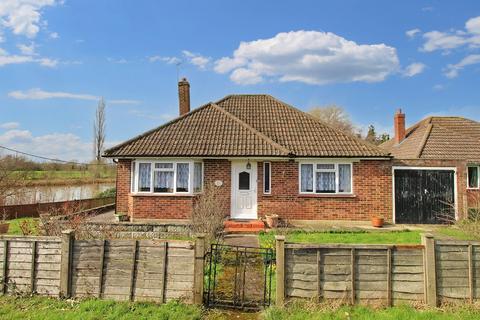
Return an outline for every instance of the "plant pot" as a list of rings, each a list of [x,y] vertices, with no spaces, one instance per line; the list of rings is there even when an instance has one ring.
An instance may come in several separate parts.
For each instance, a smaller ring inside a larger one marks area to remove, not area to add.
[[[4,234],[8,233],[9,227],[9,223],[0,223],[0,234]]]
[[[372,217],[371,222],[373,227],[379,228],[383,227],[384,223],[384,218],[378,217]]]
[[[278,222],[279,218],[278,215],[266,215],[266,222],[268,227],[271,228],[276,228],[278,226]]]

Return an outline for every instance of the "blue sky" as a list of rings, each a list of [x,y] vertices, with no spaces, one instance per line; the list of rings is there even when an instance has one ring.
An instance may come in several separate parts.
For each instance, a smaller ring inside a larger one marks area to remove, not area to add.
[[[189,78],[193,108],[232,93],[269,93],[303,110],[334,103],[345,108],[359,127],[373,124],[381,131],[391,131],[393,112],[400,107],[406,112],[408,123],[413,123],[428,115],[461,115],[480,121],[480,3],[476,1],[189,1],[18,0],[1,0],[0,8],[0,144],[43,155],[66,159],[87,160],[91,158],[92,124],[98,97],[103,96],[107,102],[107,141],[110,146],[161,124],[177,115],[177,62],[181,62],[180,75]]]

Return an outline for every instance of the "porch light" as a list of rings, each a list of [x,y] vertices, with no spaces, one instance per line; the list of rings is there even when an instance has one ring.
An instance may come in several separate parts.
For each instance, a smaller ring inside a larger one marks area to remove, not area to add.
[[[246,166],[246,169],[249,170],[251,169],[251,164],[248,159]]]

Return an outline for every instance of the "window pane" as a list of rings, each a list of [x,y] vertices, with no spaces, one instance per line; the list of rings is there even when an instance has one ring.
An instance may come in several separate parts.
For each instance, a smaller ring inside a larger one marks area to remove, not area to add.
[[[244,171],[240,173],[239,174],[239,190],[250,190],[250,173]]]
[[[177,166],[177,172],[176,191],[179,192],[188,192],[189,168],[189,164],[187,163],[178,163]]]
[[[173,181],[174,175],[173,171],[168,172],[162,171],[154,171],[154,192],[163,193],[173,193]]]
[[[479,167],[468,167],[468,187],[471,188],[477,188],[479,187],[478,182],[479,184],[478,174],[479,176]]]
[[[202,190],[203,180],[202,163],[194,163],[194,177],[193,187],[194,192],[201,192]]]
[[[317,172],[316,175],[316,192],[319,193],[335,193],[335,172]]]
[[[270,163],[268,162],[264,162],[264,193],[270,193]]]
[[[143,192],[150,192],[151,190],[150,186],[151,182],[151,164],[149,163],[139,163],[139,174],[138,191]]]
[[[317,164],[316,167],[318,170],[333,170],[335,169],[335,165],[333,164]]]
[[[351,193],[351,165],[347,164],[339,164],[338,168],[339,170],[339,192]]]
[[[173,169],[173,163],[155,163],[155,168],[158,169]]]
[[[301,167],[301,192],[313,192],[313,165],[311,164],[302,164]]]

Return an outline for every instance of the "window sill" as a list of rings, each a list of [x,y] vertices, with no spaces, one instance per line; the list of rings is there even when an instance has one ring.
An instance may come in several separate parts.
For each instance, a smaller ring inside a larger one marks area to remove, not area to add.
[[[172,194],[164,193],[166,194],[158,193],[130,193],[129,196],[136,197],[194,197],[198,195],[199,195],[199,193],[191,194],[182,194],[180,193],[176,194]]]
[[[358,197],[354,194],[299,194],[298,197],[305,198],[355,198]]]

